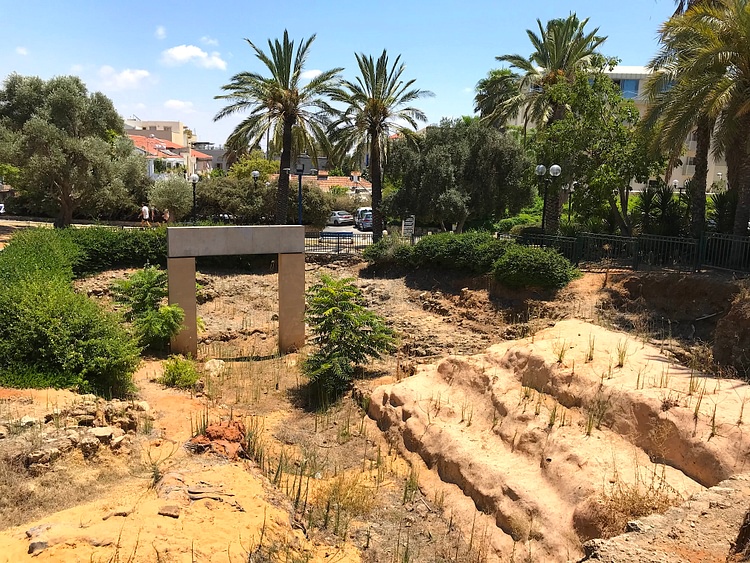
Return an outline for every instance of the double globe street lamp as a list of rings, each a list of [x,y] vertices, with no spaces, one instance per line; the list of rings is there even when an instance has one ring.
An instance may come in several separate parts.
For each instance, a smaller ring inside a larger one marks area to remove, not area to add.
[[[535,167],[535,174],[539,177],[540,183],[544,183],[543,205],[542,224],[543,231],[546,227],[547,206],[548,192],[549,186],[556,177],[560,176],[562,170],[560,166],[554,163],[549,169],[550,178],[545,178],[545,174],[547,173],[546,165],[540,164]]]

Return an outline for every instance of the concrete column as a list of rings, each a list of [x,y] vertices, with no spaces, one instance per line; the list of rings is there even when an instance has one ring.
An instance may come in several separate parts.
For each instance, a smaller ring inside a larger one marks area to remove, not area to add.
[[[304,346],[305,340],[304,312],[305,304],[305,261],[303,253],[278,254],[279,320],[279,349],[282,354],[297,350]]]
[[[196,274],[195,257],[187,258],[168,258],[168,299],[170,305],[179,305],[184,311],[185,315],[183,328],[179,334],[172,339],[171,344],[172,353],[191,355],[194,359],[197,355],[197,313],[196,290]]]

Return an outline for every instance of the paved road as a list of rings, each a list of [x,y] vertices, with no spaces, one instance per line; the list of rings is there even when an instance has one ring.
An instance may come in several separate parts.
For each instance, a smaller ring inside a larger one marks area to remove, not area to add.
[[[362,231],[358,229],[353,225],[344,225],[342,226],[326,226],[324,229],[325,232],[351,232],[357,234],[369,233],[372,231]]]

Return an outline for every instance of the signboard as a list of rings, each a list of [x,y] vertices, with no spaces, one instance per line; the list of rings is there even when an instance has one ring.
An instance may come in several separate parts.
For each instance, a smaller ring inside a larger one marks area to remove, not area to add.
[[[415,221],[415,217],[416,216],[412,215],[402,220],[402,224],[401,235],[405,237],[410,237],[414,235]]]

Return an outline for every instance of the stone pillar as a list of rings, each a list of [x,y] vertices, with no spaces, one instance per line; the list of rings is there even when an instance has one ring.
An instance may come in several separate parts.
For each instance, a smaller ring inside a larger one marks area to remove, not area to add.
[[[184,311],[185,315],[183,328],[179,334],[172,339],[171,344],[172,353],[182,354],[197,358],[197,312],[196,289],[196,273],[195,258],[189,257],[187,258],[168,258],[168,299],[170,305],[179,305]]]
[[[279,350],[282,354],[297,350],[304,346],[305,340],[304,310],[305,306],[305,261],[303,252],[298,254],[278,254],[279,332]]]

